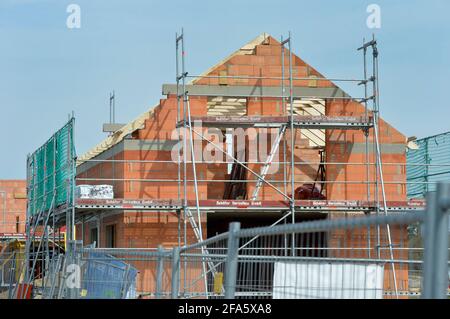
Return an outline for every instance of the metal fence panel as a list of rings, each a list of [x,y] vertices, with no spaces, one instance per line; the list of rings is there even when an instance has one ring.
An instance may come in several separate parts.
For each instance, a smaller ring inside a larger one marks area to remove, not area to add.
[[[127,299],[136,297],[136,284],[137,270],[132,266],[108,254],[90,252],[87,256],[83,278],[82,292],[81,294],[82,298],[93,299]]]
[[[407,154],[407,194],[409,198],[424,198],[426,193],[430,191],[435,191],[437,182],[446,182],[450,181],[450,167],[449,163],[450,153],[450,131],[439,135],[418,139],[415,143],[420,147],[416,150],[408,149]]]

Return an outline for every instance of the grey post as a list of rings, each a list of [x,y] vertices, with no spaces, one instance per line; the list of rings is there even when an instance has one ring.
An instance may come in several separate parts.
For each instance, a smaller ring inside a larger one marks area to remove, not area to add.
[[[240,222],[234,222],[229,224],[228,247],[228,252],[226,260],[225,271],[225,299],[235,299],[236,284],[238,263],[239,237],[236,236],[240,229]]]
[[[156,298],[161,300],[162,296],[162,279],[163,275],[164,259],[164,252],[163,248],[160,244],[158,247],[157,264],[156,286]]]
[[[171,292],[171,297],[172,299],[176,299],[178,298],[179,290],[180,270],[180,248],[178,247],[174,247],[172,253],[172,271]]]
[[[422,299],[446,299],[448,283],[448,213],[450,206],[450,184],[438,183],[436,193],[427,193],[427,207],[425,221],[424,248],[425,246],[424,267],[423,290]]]
[[[67,266],[72,264],[76,264],[76,255],[75,257],[76,252],[76,248],[75,241],[72,240],[68,238],[67,241],[67,247],[66,254],[67,252],[68,261],[69,261]],[[71,299],[77,299],[77,292],[75,287],[70,287],[72,288],[67,287],[68,293],[68,298]],[[66,275],[70,275],[67,272],[67,268],[63,270],[66,272]],[[69,227],[66,228],[69,229]],[[69,233],[69,231],[66,232]]]

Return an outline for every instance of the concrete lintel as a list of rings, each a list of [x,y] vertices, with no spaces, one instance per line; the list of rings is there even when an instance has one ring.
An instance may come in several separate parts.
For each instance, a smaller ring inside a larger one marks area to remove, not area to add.
[[[358,154],[362,154],[366,152],[366,147],[365,143],[338,142],[336,141],[326,141],[326,145],[331,148],[331,153],[333,155],[332,148],[336,147],[340,147],[342,146],[346,153]],[[406,144],[382,143],[381,142],[380,149],[382,154],[405,154],[406,150]],[[374,144],[369,142],[369,154],[373,154],[374,150]]]
[[[282,94],[281,87],[271,86],[231,86],[209,85],[186,85],[186,89],[190,95],[197,96],[218,96],[241,97],[280,97]],[[297,98],[352,98],[339,88],[320,88],[298,87],[294,87],[293,92],[293,96]],[[162,89],[163,95],[176,94],[177,92],[177,86],[174,84],[163,84]]]
[[[103,132],[113,133],[119,130],[127,124],[108,123],[104,123],[103,126]]]
[[[125,150],[131,150],[129,151],[135,150],[140,151],[144,150],[145,151],[170,151],[175,147],[178,142],[178,140],[125,140]]]

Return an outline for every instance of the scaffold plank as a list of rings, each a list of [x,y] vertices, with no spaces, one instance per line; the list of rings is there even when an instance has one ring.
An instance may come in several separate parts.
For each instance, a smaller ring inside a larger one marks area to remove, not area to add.
[[[78,199],[76,203],[76,208],[78,211],[89,210],[139,210],[170,211],[182,209],[182,204],[181,200],[175,200],[129,199]],[[289,201],[279,200],[200,200],[199,205],[202,210],[221,211],[238,211],[242,210],[273,211],[279,211],[288,210],[290,206]],[[295,200],[295,206],[296,210],[301,211],[372,211],[376,209],[376,203],[372,201],[344,200]],[[409,200],[407,201],[388,201],[387,206],[389,211],[412,210],[424,209],[425,205],[425,201],[421,200]],[[195,207],[195,200],[188,200],[188,207],[192,208]]]
[[[290,123],[290,117],[286,116],[194,116],[190,118],[193,126],[212,127],[228,127],[226,128],[241,127],[268,128],[276,128]],[[368,120],[363,116],[312,116],[294,115],[294,127],[316,129],[320,128],[325,129],[359,129],[372,127],[372,122],[370,118]],[[185,122],[181,121],[177,124],[178,128],[183,126]]]

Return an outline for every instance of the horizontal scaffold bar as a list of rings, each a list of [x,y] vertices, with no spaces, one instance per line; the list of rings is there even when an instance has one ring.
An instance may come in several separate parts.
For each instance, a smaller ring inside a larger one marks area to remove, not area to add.
[[[77,212],[97,210],[136,210],[171,211],[183,209],[183,205],[181,200],[121,199],[77,199],[76,204]],[[290,206],[289,201],[279,200],[261,200],[257,201],[245,200],[199,200],[200,209],[208,211],[244,211],[248,210],[267,211],[278,211],[289,210]],[[295,206],[298,211],[373,211],[376,207],[376,203],[372,201],[344,200],[295,200]],[[394,211],[413,210],[423,209],[426,203],[422,200],[410,200],[408,201],[391,201],[387,202],[388,210]],[[187,204],[190,209],[195,209],[195,200],[189,200]]]
[[[243,127],[266,128],[279,127],[290,123],[290,116],[200,116],[193,116],[191,119],[191,123],[200,125],[203,127]],[[359,129],[368,128],[373,126],[371,117],[367,118],[363,116],[308,116],[294,115],[294,127],[300,128],[321,129]],[[181,128],[185,122],[181,121],[176,125]]]

